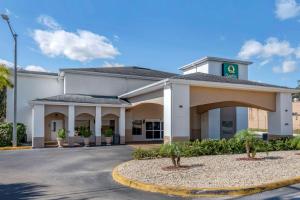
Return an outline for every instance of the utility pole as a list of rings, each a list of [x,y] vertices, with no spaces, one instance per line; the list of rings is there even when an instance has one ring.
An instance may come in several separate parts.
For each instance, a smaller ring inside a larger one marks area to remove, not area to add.
[[[13,89],[14,93],[14,99],[13,116],[13,142],[12,140],[13,147],[16,147],[17,145],[17,35],[15,31],[13,29],[10,23],[8,15],[2,14],[1,16],[7,23],[14,40],[14,85]]]

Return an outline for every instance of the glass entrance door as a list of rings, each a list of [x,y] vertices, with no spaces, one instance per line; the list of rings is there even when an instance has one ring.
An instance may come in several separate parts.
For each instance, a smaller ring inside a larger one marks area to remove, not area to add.
[[[158,140],[163,139],[163,122],[159,121],[146,121],[146,139]]]

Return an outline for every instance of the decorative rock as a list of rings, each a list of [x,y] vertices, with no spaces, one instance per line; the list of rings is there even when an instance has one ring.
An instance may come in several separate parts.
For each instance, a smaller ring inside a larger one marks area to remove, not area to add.
[[[249,187],[297,177],[300,176],[300,155],[297,155],[300,151],[280,151],[276,152],[269,152],[269,154],[263,153],[258,153],[257,158],[266,158],[259,160],[237,160],[246,156],[245,154],[227,155],[204,156],[187,158],[182,158],[182,165],[192,166],[191,167],[172,171],[162,169],[172,165],[171,159],[166,158],[147,160],[133,160],[119,165],[117,169],[120,174],[128,178],[142,182],[165,186],[177,186],[195,188],[210,188],[233,187]]]

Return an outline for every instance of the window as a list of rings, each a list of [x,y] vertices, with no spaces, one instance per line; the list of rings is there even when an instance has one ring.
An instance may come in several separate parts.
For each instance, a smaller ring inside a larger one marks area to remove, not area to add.
[[[142,120],[134,120],[132,123],[132,135],[142,135]]]
[[[159,121],[146,121],[146,139],[162,139],[163,137],[163,122]]]
[[[52,131],[55,132],[56,132],[56,122],[54,120],[53,124],[53,128]]]

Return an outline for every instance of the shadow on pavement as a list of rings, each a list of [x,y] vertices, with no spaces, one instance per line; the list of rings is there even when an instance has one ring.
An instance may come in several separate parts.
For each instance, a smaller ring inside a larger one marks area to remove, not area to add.
[[[48,187],[44,185],[40,185],[29,183],[14,183],[12,184],[0,184],[0,199],[5,199],[24,200],[36,198],[39,199],[39,197],[43,196],[44,194],[44,188]]]

